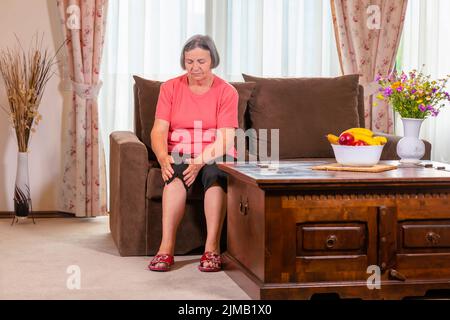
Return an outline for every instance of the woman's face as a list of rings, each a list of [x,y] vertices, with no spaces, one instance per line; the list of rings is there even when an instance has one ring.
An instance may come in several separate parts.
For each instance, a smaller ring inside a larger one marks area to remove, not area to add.
[[[210,51],[199,48],[196,48],[189,51],[185,52],[184,57],[185,68],[187,72],[189,77],[194,80],[200,81],[208,78],[211,74],[211,60]]]

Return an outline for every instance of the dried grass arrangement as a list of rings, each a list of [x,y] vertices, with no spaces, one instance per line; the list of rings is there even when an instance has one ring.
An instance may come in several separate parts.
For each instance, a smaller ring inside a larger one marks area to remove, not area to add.
[[[39,112],[39,108],[44,91],[48,82],[55,73],[54,68],[57,63],[57,56],[59,52],[65,44],[65,42],[60,46],[54,55],[51,55],[48,49],[43,49],[43,35],[40,37],[36,34],[31,42],[30,48],[26,52],[23,48],[19,40],[16,35],[17,45],[12,49],[9,48],[0,50],[0,73],[4,81],[9,108],[1,107],[7,114],[13,128],[14,128],[18,144],[18,156],[17,169],[14,193],[14,206],[15,214],[13,222],[22,219],[26,219],[32,211],[32,204],[30,194],[30,187],[28,173],[28,149],[31,133],[35,132],[35,128],[39,123],[42,117]]]
[[[50,54],[48,49],[43,49],[43,35],[39,37],[35,35],[27,52],[23,48],[19,40],[16,35],[17,44],[15,48],[11,49],[9,48],[0,50],[0,72],[3,78],[6,90],[9,108],[0,107],[6,112],[13,127],[17,138],[19,152],[27,152],[30,135],[43,117],[39,112],[39,107],[46,85],[50,79],[55,74],[54,67],[57,62],[56,58],[59,52],[65,43],[62,44],[54,55]]]

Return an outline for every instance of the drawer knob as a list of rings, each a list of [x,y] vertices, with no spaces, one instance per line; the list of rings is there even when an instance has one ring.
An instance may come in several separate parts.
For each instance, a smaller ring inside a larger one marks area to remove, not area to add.
[[[242,215],[247,215],[248,213],[249,208],[248,203],[248,201],[244,203],[241,201],[240,200],[239,206],[239,210]]]
[[[438,244],[440,237],[440,235],[434,232],[431,231],[426,234],[426,239],[430,244],[434,245]]]
[[[249,206],[247,201],[244,205],[244,215],[247,215],[249,210]]]
[[[337,237],[334,235],[329,235],[326,240],[326,247],[330,249],[334,247],[337,241]]]

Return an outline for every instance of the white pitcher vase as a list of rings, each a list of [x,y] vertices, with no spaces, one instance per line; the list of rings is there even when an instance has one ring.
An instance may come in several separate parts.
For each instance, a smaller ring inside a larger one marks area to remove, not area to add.
[[[400,158],[400,162],[406,164],[416,164],[420,162],[425,153],[425,145],[423,141],[419,137],[420,129],[423,119],[406,118],[402,118],[403,125],[404,131],[404,137],[400,139],[397,145],[397,153]]]

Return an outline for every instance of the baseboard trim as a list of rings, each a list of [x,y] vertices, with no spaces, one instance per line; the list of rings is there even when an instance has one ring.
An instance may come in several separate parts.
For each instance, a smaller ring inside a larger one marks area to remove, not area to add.
[[[75,214],[65,212],[57,211],[34,211],[32,215],[36,218],[75,218]],[[0,219],[12,219],[14,215],[14,212],[10,211],[0,211]]]

